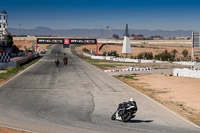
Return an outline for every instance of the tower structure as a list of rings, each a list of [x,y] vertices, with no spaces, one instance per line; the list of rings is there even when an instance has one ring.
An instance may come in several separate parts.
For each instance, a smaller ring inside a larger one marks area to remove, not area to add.
[[[7,49],[8,45],[7,46],[8,42],[8,36],[9,34],[7,30],[8,24],[7,20],[8,16],[6,11],[4,10],[3,9],[0,13],[0,50],[3,50]]]
[[[128,26],[128,24],[126,24],[126,27],[124,37],[123,45],[122,50],[122,54],[127,54],[125,55],[130,54],[131,54],[131,49],[129,37]]]
[[[4,35],[8,34],[7,33],[7,29],[8,25],[7,20],[8,16],[5,10],[3,10],[0,14],[0,33],[2,33]]]

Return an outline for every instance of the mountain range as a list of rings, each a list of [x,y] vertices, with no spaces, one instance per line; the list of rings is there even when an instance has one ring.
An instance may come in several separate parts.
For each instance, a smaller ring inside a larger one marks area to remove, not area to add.
[[[63,29],[59,30],[53,29],[46,27],[37,27],[34,29],[26,29],[12,28],[8,28],[8,31],[13,35],[28,35],[32,36],[34,35],[41,36],[45,36],[52,35],[50,36],[69,37],[82,37],[99,38],[112,38],[113,34],[116,34],[120,36],[118,37],[123,37],[125,30],[119,29],[109,29],[111,30],[105,29]],[[188,31],[180,30],[176,30],[172,31],[166,30],[145,30],[133,29],[129,29],[129,33],[132,34],[134,34],[133,33],[137,35],[140,34],[144,35],[144,37],[157,36],[161,36],[165,38],[170,37],[191,37],[192,35],[192,30],[186,30]]]

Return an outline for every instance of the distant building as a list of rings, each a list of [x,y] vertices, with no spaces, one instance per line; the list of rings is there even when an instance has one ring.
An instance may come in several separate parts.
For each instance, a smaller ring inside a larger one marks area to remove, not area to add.
[[[132,40],[144,40],[144,38],[145,40],[144,35],[140,34],[138,35],[132,34],[130,38]]]
[[[190,37],[175,37],[175,40],[190,40],[192,38]]]
[[[151,40],[163,40],[164,38],[160,36],[152,36],[148,39]]]

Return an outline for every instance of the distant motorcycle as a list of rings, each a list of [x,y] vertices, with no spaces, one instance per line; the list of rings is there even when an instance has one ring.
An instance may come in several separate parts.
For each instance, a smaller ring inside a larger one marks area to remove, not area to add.
[[[59,66],[59,62],[58,58],[55,62],[57,68]]]
[[[67,65],[68,61],[67,57],[66,57],[63,59],[64,65]]]
[[[135,113],[137,112],[137,106],[135,101],[132,97],[128,102],[124,102],[124,103],[118,105],[117,111],[112,115],[111,119],[114,120],[119,120],[124,122],[128,122],[129,121],[133,118],[135,117]]]

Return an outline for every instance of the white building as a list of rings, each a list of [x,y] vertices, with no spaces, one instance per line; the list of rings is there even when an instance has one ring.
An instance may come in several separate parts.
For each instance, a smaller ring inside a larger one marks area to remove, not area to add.
[[[0,32],[4,34],[6,34],[8,25],[7,20],[8,16],[6,12],[7,11],[2,11],[0,14]]]

